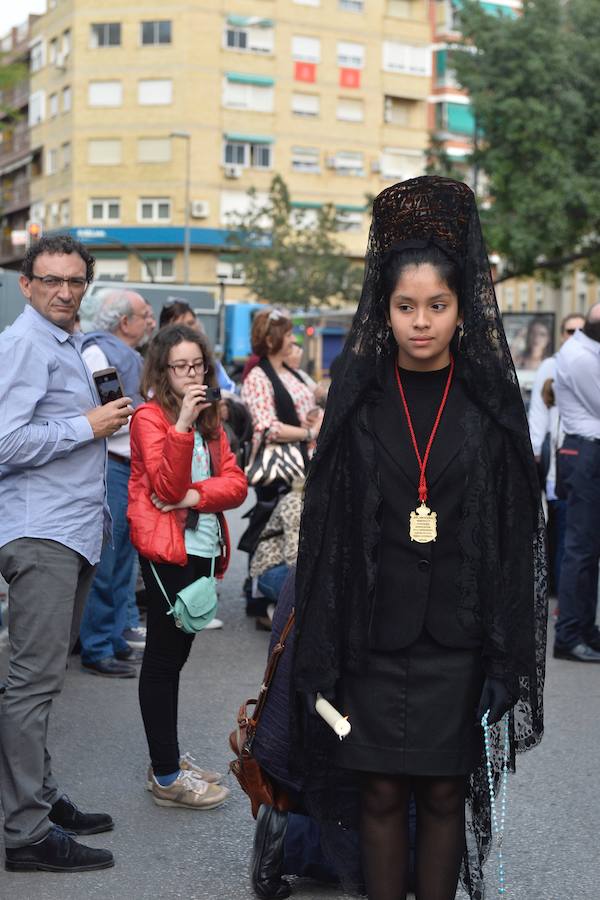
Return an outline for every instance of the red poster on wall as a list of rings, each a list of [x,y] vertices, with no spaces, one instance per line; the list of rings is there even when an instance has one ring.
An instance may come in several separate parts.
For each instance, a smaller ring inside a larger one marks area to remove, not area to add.
[[[347,88],[360,88],[360,76],[361,70],[352,68],[339,68],[339,86]]]
[[[297,81],[312,83],[316,82],[316,63],[297,61],[294,64],[294,79]]]

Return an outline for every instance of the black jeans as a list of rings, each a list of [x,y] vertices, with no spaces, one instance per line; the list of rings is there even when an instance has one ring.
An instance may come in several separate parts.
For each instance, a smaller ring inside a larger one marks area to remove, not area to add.
[[[180,755],[177,730],[179,675],[188,657],[194,637],[175,626],[172,616],[168,615],[168,605],[146,558],[140,556],[140,563],[147,596],[147,634],[144,656],[139,679],[139,694],[140,706],[148,743],[151,761],[155,775],[168,775],[178,770]],[[177,592],[199,578],[210,574],[211,560],[195,556],[189,556],[186,566],[154,563],[156,570],[172,604]]]

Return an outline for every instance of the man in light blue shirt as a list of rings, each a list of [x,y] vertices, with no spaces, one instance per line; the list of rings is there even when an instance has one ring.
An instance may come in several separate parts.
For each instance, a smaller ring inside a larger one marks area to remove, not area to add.
[[[61,690],[70,649],[77,635],[83,606],[101,550],[103,534],[110,534],[110,522],[105,499],[105,438],[126,423],[132,410],[126,397],[100,407],[95,385],[80,354],[81,337],[73,333],[77,312],[86,289],[93,276],[94,261],[84,246],[63,235],[43,238],[30,248],[23,261],[20,287],[29,303],[14,324],[0,335],[0,566],[0,571],[9,585],[9,631],[10,653],[8,679],[0,710],[0,788],[5,818],[6,869],[10,870],[82,871],[113,866],[112,853],[82,846],[67,834],[89,834],[113,829],[110,815],[83,813],[60,792],[52,774],[46,739],[51,703]]]
[[[556,626],[554,657],[581,662],[600,663],[600,631],[595,623],[598,592],[598,570],[600,559],[600,302],[590,309],[583,327],[561,349],[556,358],[555,394],[565,436],[559,455],[558,480],[563,482],[567,495],[565,548],[559,584],[559,614]]]

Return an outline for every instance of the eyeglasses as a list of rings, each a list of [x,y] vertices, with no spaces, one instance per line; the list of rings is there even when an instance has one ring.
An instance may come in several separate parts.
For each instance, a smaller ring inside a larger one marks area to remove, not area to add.
[[[49,290],[57,290],[66,285],[75,293],[83,292],[89,283],[86,278],[79,277],[65,278],[50,275],[42,276],[33,274],[29,280],[39,280],[44,287]]]
[[[168,366],[177,376],[184,377],[190,374],[193,370],[195,374],[200,374],[204,375],[208,372],[209,368],[203,360],[192,364],[184,363],[168,364]]]

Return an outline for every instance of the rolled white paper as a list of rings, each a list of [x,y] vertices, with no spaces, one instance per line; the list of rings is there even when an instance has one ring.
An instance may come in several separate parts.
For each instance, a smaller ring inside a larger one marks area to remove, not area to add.
[[[317,693],[317,699],[315,705],[315,710],[334,731],[341,741],[351,732],[351,726],[347,718],[343,716],[340,712],[319,693]]]

